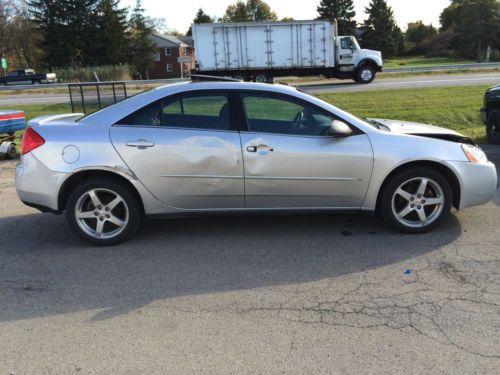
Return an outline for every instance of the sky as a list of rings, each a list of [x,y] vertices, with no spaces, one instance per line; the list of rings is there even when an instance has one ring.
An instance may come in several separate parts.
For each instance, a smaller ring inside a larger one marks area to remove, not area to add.
[[[223,15],[228,5],[237,1],[235,0],[182,0],[178,1],[166,0],[143,0],[143,6],[149,16],[164,18],[168,29],[174,29],[185,33],[200,6],[208,15],[219,17]],[[439,16],[443,9],[450,4],[450,0],[387,0],[388,4],[393,8],[397,22],[404,31],[408,22],[420,20],[427,24],[431,23],[435,26],[439,26]],[[279,18],[287,16],[299,20],[313,19],[317,16],[316,8],[321,0],[265,0],[277,14]],[[364,10],[370,0],[354,0],[357,20],[361,22],[365,17]],[[135,0],[121,0],[121,5],[133,7]]]

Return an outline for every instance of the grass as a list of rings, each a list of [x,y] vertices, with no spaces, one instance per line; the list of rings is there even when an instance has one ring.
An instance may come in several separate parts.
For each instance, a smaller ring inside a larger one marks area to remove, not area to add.
[[[479,110],[482,105],[484,91],[490,85],[476,85],[468,86],[407,89],[398,89],[320,94],[318,97],[360,117],[368,117],[405,120],[424,123],[428,123],[455,130],[468,136],[479,142],[485,142],[484,126],[480,118]]]
[[[429,58],[424,56],[410,56],[410,57],[390,59],[384,59],[384,67],[389,68],[407,67],[428,66],[444,65],[453,64],[461,64],[474,63],[474,61],[460,58],[438,57]]]

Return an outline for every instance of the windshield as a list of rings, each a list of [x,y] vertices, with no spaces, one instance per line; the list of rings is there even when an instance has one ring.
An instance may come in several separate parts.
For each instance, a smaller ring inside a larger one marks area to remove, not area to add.
[[[360,46],[357,41],[355,37],[353,35],[351,38],[352,44],[353,44],[355,49],[358,50],[362,49],[360,47]]]

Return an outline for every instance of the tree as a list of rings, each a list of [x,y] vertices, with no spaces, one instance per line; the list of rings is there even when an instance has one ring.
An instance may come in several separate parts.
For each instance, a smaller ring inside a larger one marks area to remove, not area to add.
[[[132,64],[139,72],[148,74],[148,69],[154,65],[154,54],[156,51],[156,46],[149,36],[155,31],[153,21],[144,15],[144,11],[141,0],[137,0],[136,4],[132,12],[129,22],[130,41],[129,50],[130,53],[129,60]]]
[[[239,0],[234,4],[230,4],[227,8],[224,16],[218,20],[222,22],[241,22],[264,21],[277,21],[278,19],[277,14],[272,10],[268,4],[261,0],[247,0],[246,4],[243,1]]]
[[[54,0],[32,0],[27,3],[33,20],[41,32],[42,36],[39,46],[44,55],[44,60],[48,67],[64,67],[70,64],[70,56],[72,51],[69,44],[67,20],[65,20],[66,10],[66,2]]]
[[[33,68],[38,69],[43,67],[43,55],[42,51],[38,46],[42,39],[41,31],[31,19],[30,15],[25,3],[21,3],[15,15],[10,22],[10,26],[11,32],[9,33],[10,37],[9,46],[16,63],[23,67]]]
[[[119,0],[102,0],[97,4],[96,15],[96,20],[97,32],[93,50],[95,63],[99,65],[112,65],[125,63],[128,55],[128,41],[127,9],[119,9]]]
[[[213,20],[209,15],[204,12],[202,8],[199,8],[198,12],[196,14],[195,18],[193,19],[193,23],[197,24],[206,23],[211,23],[214,21]],[[191,36],[192,34],[192,27],[190,26],[186,34],[187,36]]]
[[[431,25],[426,25],[421,21],[415,21],[417,22],[408,23],[407,30],[405,35],[408,42],[416,44],[420,44],[425,40],[431,38],[437,34],[437,30]]]
[[[454,35],[451,47],[458,51],[462,56],[470,58],[476,58],[477,61],[482,61],[488,46],[494,49],[500,48],[500,1],[496,0],[453,0],[451,5],[443,11],[440,18],[443,31],[452,30]]]
[[[318,19],[324,19],[332,21],[336,19],[338,22],[339,34],[344,35],[354,35],[356,27],[356,21],[354,20],[355,14],[353,0],[322,0],[317,8],[318,15]]]
[[[392,8],[387,4],[386,0],[371,0],[365,11],[368,15],[368,19],[363,22],[362,29],[362,42],[364,47],[380,50],[386,56],[391,57],[401,52],[404,39],[400,30],[396,23]]]

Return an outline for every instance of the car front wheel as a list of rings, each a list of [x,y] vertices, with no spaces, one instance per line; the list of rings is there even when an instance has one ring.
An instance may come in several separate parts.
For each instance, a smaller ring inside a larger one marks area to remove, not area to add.
[[[449,214],[451,207],[453,194],[449,182],[438,172],[432,169],[426,168],[415,168],[401,173],[393,177],[389,182],[383,191],[381,205],[381,212],[384,219],[390,225],[402,231],[410,233],[423,233],[437,226]]]
[[[103,246],[116,244],[122,242],[134,233],[140,225],[142,214],[136,198],[130,189],[111,179],[107,180],[91,179],[77,186],[69,195],[66,207],[66,218],[71,228],[82,238],[93,244]]]

